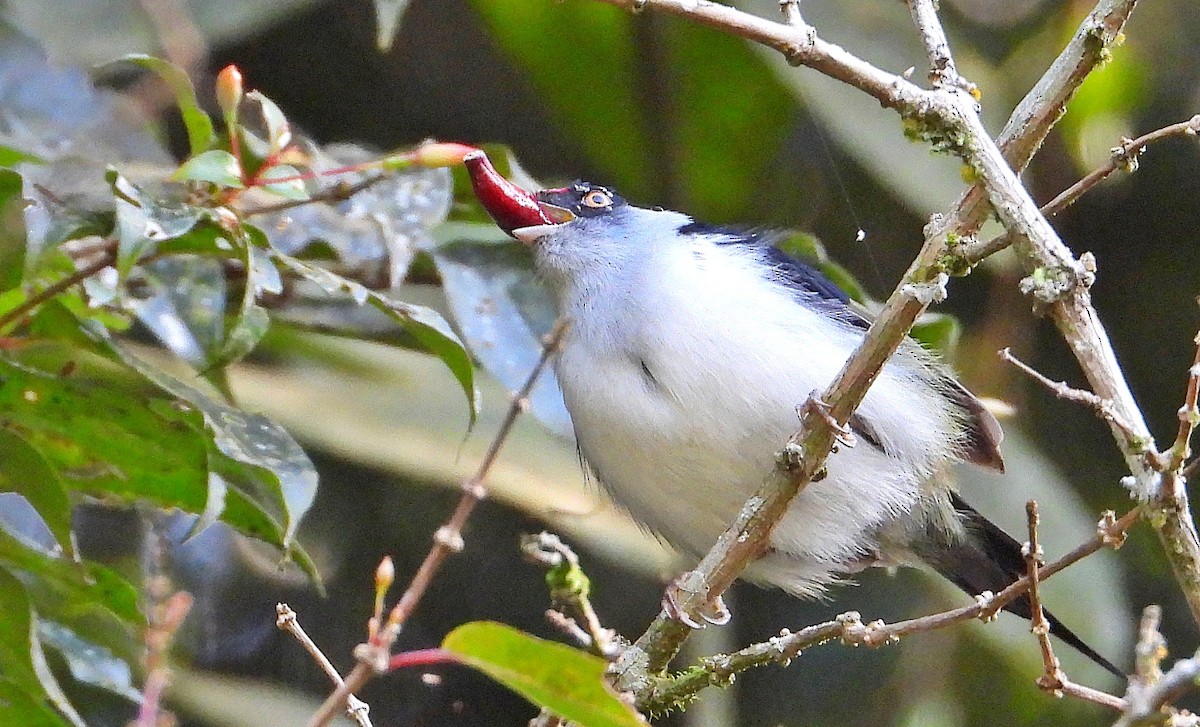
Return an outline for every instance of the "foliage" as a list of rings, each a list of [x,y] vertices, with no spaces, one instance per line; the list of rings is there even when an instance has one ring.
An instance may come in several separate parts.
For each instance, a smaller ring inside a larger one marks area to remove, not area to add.
[[[20,710],[27,720],[80,722],[41,657],[41,631],[75,634],[52,642],[74,664],[85,652],[136,663],[136,632],[145,625],[134,586],[122,575],[78,558],[71,530],[71,504],[93,499],[113,505],[145,502],[194,514],[193,535],[218,521],[278,547],[320,585],[315,566],[295,537],[297,525],[314,500],[318,478],[312,462],[289,433],[266,417],[240,410],[224,386],[224,368],[253,354],[279,310],[285,319],[292,300],[370,307],[393,327],[386,335],[392,342],[440,357],[458,380],[473,416],[477,405],[472,366],[464,346],[439,313],[343,276],[327,262],[307,258],[312,242],[319,239],[344,263],[363,244],[376,243],[407,265],[449,207],[450,177],[443,169],[412,169],[372,178],[373,215],[395,215],[374,240],[359,237],[354,211],[333,210],[333,217],[280,220],[288,201],[306,202],[322,188],[359,181],[383,163],[334,164],[331,154],[294,134],[283,112],[263,94],[236,92],[237,108],[226,109],[224,134],[218,138],[185,73],[164,60],[137,55],[122,59],[163,77],[175,95],[187,129],[190,155],[177,169],[161,163],[168,157],[151,137],[124,127],[122,149],[93,136],[98,125],[113,124],[111,98],[68,71],[41,70],[48,105],[57,93],[75,95],[79,113],[61,118],[38,104],[13,110],[7,122],[23,134],[5,134],[0,199],[16,226],[5,229],[5,288],[0,295],[0,490],[20,494],[39,517],[0,529],[0,587],[9,616],[0,622],[0,667],[8,710]],[[404,279],[404,268],[391,268],[392,284]],[[128,680],[105,687],[129,694]],[[377,335],[350,326],[345,335]],[[388,169],[413,165],[393,157]],[[130,146],[149,152],[131,157]],[[57,134],[69,142],[50,145]]]

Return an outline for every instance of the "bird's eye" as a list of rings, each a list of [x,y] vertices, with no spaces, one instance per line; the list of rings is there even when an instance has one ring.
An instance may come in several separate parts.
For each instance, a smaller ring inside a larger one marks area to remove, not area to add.
[[[601,190],[592,190],[585,195],[582,199],[582,203],[586,206],[592,208],[602,208],[611,206],[613,202],[612,196],[606,192]]]

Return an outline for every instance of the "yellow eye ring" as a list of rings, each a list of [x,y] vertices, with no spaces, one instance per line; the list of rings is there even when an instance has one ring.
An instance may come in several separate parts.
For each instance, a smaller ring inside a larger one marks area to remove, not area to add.
[[[604,191],[600,190],[592,190],[585,195],[582,199],[582,204],[590,208],[602,208],[611,206],[613,202],[611,195]]]

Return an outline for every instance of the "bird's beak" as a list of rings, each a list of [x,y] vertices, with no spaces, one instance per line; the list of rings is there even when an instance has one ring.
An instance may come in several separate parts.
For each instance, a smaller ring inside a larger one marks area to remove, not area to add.
[[[565,223],[576,217],[569,210],[540,200],[534,195],[510,182],[496,171],[483,151],[479,150],[465,155],[463,161],[469,175],[474,190],[484,208],[502,230],[523,242],[529,243],[548,234],[554,225]]]

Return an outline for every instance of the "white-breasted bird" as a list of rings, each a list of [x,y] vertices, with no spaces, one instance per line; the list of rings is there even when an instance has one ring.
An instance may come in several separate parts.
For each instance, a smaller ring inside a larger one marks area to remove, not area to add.
[[[556,372],[582,455],[613,500],[675,548],[696,556],[708,550],[763,481],[777,452],[798,427],[797,407],[828,385],[861,341],[870,320],[842,291],[811,267],[775,248],[770,237],[708,225],[677,212],[631,206],[610,188],[585,182],[529,194],[498,177],[481,151],[464,159],[483,205],[503,229],[532,248],[535,264],[569,326],[556,361]],[[907,339],[885,366],[848,424],[857,445],[840,447],[828,460],[826,477],[801,491],[771,534],[768,552],[746,570],[745,579],[771,584],[803,597],[817,596],[838,579],[872,566],[929,566],[970,594],[1001,590],[1027,571],[1020,544],[971,508],[953,490],[948,468],[963,461],[1002,471],[999,423],[944,365],[914,341]],[[1122,673],[1051,616],[1051,632],[1114,674]],[[1010,601],[1006,609],[1029,619],[1029,600]]]

